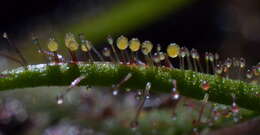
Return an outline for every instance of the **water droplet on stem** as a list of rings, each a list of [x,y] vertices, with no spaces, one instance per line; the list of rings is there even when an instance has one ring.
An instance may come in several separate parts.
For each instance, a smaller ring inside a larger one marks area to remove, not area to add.
[[[64,103],[64,96],[62,95],[59,96],[58,95],[56,101],[58,105],[60,105]]]

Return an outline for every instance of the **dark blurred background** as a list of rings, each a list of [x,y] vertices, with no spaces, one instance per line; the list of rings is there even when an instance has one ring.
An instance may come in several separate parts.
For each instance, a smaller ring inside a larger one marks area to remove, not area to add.
[[[146,21],[143,25],[134,27],[130,31],[110,32],[108,31],[103,34],[110,35],[111,33],[116,36],[120,33],[130,37],[137,37],[142,40],[150,40],[155,44],[159,43],[164,46],[173,41],[189,48],[196,48],[201,53],[208,51],[219,52],[224,57],[245,57],[250,63],[254,64],[259,60],[260,55],[258,55],[260,40],[259,36],[260,34],[260,17],[259,12],[260,6],[260,2],[256,0],[247,1],[237,0],[231,0],[227,1],[219,0],[188,0],[187,4],[176,10],[157,16],[151,21]],[[47,37],[49,32],[70,32],[63,28],[72,27],[82,20],[91,18],[95,18],[96,15],[104,14],[104,15],[118,3],[126,3],[131,1],[117,0],[54,0],[50,1],[38,0],[37,1],[29,0],[22,1],[18,0],[10,0],[6,1],[2,1],[0,9],[1,13],[0,29],[0,33],[7,32],[16,42],[24,44],[23,48],[28,48],[29,46],[28,39],[30,39],[31,33],[36,31],[37,34],[45,33]],[[6,43],[1,41],[1,48],[6,48]],[[168,2],[164,0],[158,3],[158,6],[164,6],[163,2]],[[135,22],[139,21],[139,18],[129,20]],[[101,41],[106,41],[103,37]],[[96,42],[100,44],[105,42]],[[136,8],[137,12],[140,9]]]
[[[245,57],[249,65],[256,64],[260,58],[259,52],[260,48],[260,0],[252,0],[248,1],[244,0],[2,0],[0,6],[0,34],[7,32],[10,38],[22,51],[30,63],[40,63],[41,55],[37,54],[35,46],[32,46],[31,37],[34,32],[39,38],[44,49],[52,32],[62,45],[65,32],[73,32],[77,34],[81,32],[85,33],[88,39],[94,42],[95,45],[102,47],[106,41],[105,36],[110,35],[116,37],[122,34],[130,38],[137,37],[142,41],[149,40],[156,44],[160,44],[165,47],[170,43],[175,42],[190,49],[195,48],[203,55],[205,51],[218,52],[222,58],[229,57]],[[54,135],[46,131],[63,128],[61,129],[66,133],[68,129],[75,129],[74,126],[66,125],[49,127],[59,122],[59,118],[64,120],[63,115],[67,113],[69,117],[74,116],[74,108],[68,111],[62,107],[57,107],[55,100],[60,91],[65,88],[54,87],[50,91],[50,87],[44,87],[30,90],[15,91],[12,93],[1,94],[0,106],[6,102],[7,106],[15,106],[14,111],[19,110],[19,118],[23,120],[13,121],[13,120],[6,123],[0,123],[0,135],[19,134],[32,127],[32,134],[40,132],[47,132],[43,135]],[[5,38],[0,38],[0,52],[3,53],[15,54],[14,49],[8,46]],[[6,59],[0,57],[0,70],[7,70],[12,63]],[[18,92],[16,98],[25,100],[24,105],[31,111],[26,112],[22,105],[17,101],[11,98],[6,101],[5,97],[14,97],[16,91]],[[82,110],[75,112],[84,112],[80,115],[76,115],[80,121],[90,112]],[[103,105],[105,101],[103,95],[96,99],[98,104]],[[8,120],[15,116],[0,115],[2,121]],[[77,103],[75,108],[84,106],[86,104]],[[184,126],[186,131],[187,125],[184,121]],[[99,124],[100,120],[93,120]],[[67,135],[62,132],[58,135]],[[78,103],[80,98],[75,98]],[[191,120],[190,117],[183,117]],[[5,114],[4,109],[1,114]],[[97,118],[101,117],[97,114]],[[161,117],[166,115],[158,115]],[[40,114],[35,113],[40,111]],[[72,117],[73,121],[76,118]],[[47,111],[53,111],[52,113]]]

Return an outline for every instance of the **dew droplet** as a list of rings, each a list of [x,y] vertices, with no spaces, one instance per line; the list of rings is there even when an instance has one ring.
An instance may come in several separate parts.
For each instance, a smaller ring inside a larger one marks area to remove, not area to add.
[[[70,32],[71,33],[66,33],[65,38],[65,45],[67,48],[71,48],[68,46],[70,46],[70,42],[73,41],[75,41],[76,40],[74,34]]]
[[[246,63],[245,59],[244,58],[240,58],[239,64],[240,66],[240,68],[244,68]]]
[[[118,90],[113,90],[112,94],[115,96],[119,95],[118,94]]]
[[[79,45],[76,40],[71,40],[68,45],[67,48],[71,51],[77,51],[79,47]]]
[[[132,38],[130,41],[129,47],[132,52],[135,52],[139,50],[141,45],[140,41],[136,38]]]
[[[135,97],[137,100],[141,99],[142,93],[139,89],[136,93]]]
[[[165,60],[165,54],[163,52],[159,52],[159,56],[161,61]]]
[[[128,45],[128,40],[125,36],[121,35],[123,36],[118,37],[117,42],[117,46],[119,50],[123,50],[127,49]]]
[[[181,47],[180,51],[180,55],[183,59],[186,55],[186,51],[184,47]]]
[[[77,42],[75,37],[73,33],[67,33],[65,36],[65,45],[70,51],[74,51],[78,50],[79,44]]]
[[[168,45],[167,49],[167,53],[169,57],[174,58],[175,58],[179,55],[180,51],[180,49],[179,45],[175,43],[170,43],[172,44]]]
[[[54,38],[50,38],[50,39],[47,46],[48,46],[49,51],[54,52],[58,50],[58,43],[56,42]]]
[[[207,54],[209,55],[209,61],[213,62],[214,60],[214,55],[211,53]]]
[[[145,91],[145,95],[144,95],[146,99],[149,99],[150,97],[150,93],[149,92],[151,88],[151,82],[147,82],[146,85]]]
[[[146,84],[146,88],[144,89],[149,90],[150,90],[151,86],[151,82],[147,82]]]
[[[178,100],[180,97],[180,95],[178,91],[177,90],[177,84],[176,80],[172,80],[173,86],[171,96],[172,100]]]
[[[253,72],[251,70],[247,70],[246,75],[247,78],[250,79],[253,77]]]
[[[7,39],[8,37],[7,33],[5,31],[3,34],[3,38]]]
[[[159,63],[160,61],[160,57],[158,53],[154,53],[152,57],[152,58],[155,63]]]
[[[197,55],[196,51],[197,53],[196,49],[192,48],[191,53],[191,57],[194,59],[196,59],[196,53]]]
[[[90,41],[86,40],[83,41],[85,42],[81,44],[81,49],[83,52],[87,52],[91,50],[92,49],[92,45]]]
[[[232,66],[232,60],[229,58],[227,58],[224,64],[229,68]]]
[[[172,100],[178,100],[180,98],[180,94],[176,91],[174,92],[172,92],[171,96]]]
[[[217,66],[216,64],[215,71],[216,73],[220,75],[221,73],[222,75],[222,70],[223,72],[222,67],[222,66],[218,64]]]
[[[153,45],[150,41],[144,41],[142,44],[141,50],[144,55],[147,55],[152,51]]]
[[[201,87],[204,91],[208,91],[209,87],[210,89],[210,84],[206,81],[204,80],[203,82],[202,80]]]
[[[64,96],[63,95],[59,95],[58,97],[57,95],[56,101],[58,105],[60,105],[64,103]]]

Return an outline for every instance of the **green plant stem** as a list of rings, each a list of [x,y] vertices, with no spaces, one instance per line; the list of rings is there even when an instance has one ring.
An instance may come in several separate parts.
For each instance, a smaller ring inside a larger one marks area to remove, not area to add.
[[[7,75],[9,77],[0,78],[0,90],[8,90],[17,88],[21,88],[45,86],[58,86],[69,85],[73,80],[81,75],[86,75],[86,79],[81,81],[79,85],[102,86],[111,86],[119,82],[129,73],[132,73],[132,78],[122,85],[122,88],[140,89],[144,89],[146,83],[150,81],[152,85],[151,90],[156,93],[156,92],[160,93],[164,92],[169,93],[171,92],[172,84],[171,79],[177,80],[178,91],[184,96],[198,99],[202,99],[205,93],[201,87],[202,81],[206,81],[211,85],[208,91],[209,95],[209,100],[215,102],[230,105],[232,102],[232,94],[235,94],[236,98],[236,103],[241,107],[257,111],[260,111],[260,96],[256,93],[260,93],[260,86],[246,83],[242,81],[232,80],[213,75],[209,75],[188,70],[170,69],[168,68],[158,67],[117,65],[108,63],[95,63],[91,64],[65,64],[49,66],[45,64],[33,65],[28,66],[28,71],[22,67],[12,70],[2,72],[3,75]]]

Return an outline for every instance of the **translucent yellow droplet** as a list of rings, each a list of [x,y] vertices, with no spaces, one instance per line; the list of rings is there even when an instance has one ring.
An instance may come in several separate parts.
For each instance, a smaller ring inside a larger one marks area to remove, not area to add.
[[[76,40],[71,40],[73,41],[70,41],[67,47],[70,51],[74,51],[78,50],[79,46],[79,45]]]
[[[131,39],[129,46],[130,50],[133,52],[135,52],[139,50],[141,45],[140,41],[136,38],[132,38],[134,39]]]
[[[180,52],[180,48],[179,45],[178,45],[174,43],[170,43],[172,44],[168,45],[167,49],[167,53],[169,57],[174,58],[178,56]]]
[[[120,36],[117,40],[117,46],[119,50],[123,50],[127,49],[128,45],[128,39],[126,37],[122,36]]]
[[[84,44],[81,45],[81,50],[85,52],[86,52],[90,51],[92,47],[91,46],[91,42],[89,41],[85,41]]]
[[[76,41],[75,37],[73,33],[67,33],[65,36],[65,45],[67,48],[71,48],[69,46],[71,41]]]
[[[49,51],[53,52],[57,51],[58,47],[58,44],[52,37],[49,41],[47,46],[48,46]]]
[[[142,44],[142,51],[144,55],[147,55],[152,51],[153,45],[150,41],[144,41]]]

